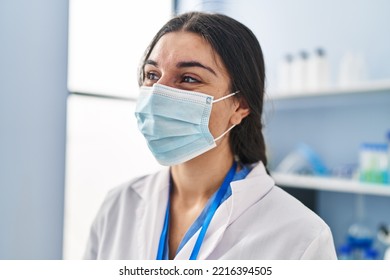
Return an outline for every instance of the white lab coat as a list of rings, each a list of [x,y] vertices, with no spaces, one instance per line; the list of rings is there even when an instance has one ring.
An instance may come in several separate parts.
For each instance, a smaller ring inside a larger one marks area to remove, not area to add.
[[[322,219],[296,199],[275,185],[273,179],[266,173],[263,163],[258,163],[244,180],[231,182],[232,194],[217,210],[210,224],[197,259],[336,259],[336,255],[331,231]],[[114,189],[109,193],[100,209],[92,226],[90,236],[85,253],[85,259],[155,259],[157,253],[159,240],[163,226],[168,197],[169,183],[169,168],[154,174],[138,178]],[[175,259],[188,259],[191,253],[199,232],[198,230],[177,255]]]

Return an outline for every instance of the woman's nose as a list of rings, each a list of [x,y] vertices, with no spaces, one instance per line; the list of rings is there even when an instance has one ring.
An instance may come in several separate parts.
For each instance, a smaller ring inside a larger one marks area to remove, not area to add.
[[[162,74],[158,81],[155,83],[171,87],[175,87],[175,80],[174,76],[167,74],[169,73],[166,73]]]

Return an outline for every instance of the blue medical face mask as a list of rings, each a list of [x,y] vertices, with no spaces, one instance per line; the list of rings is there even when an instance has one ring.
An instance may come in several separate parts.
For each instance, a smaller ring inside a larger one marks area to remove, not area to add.
[[[135,111],[139,129],[146,139],[150,150],[160,164],[168,166],[179,164],[185,162],[198,156],[215,147],[217,141],[230,131],[235,125],[232,126],[221,135],[214,139],[208,128],[212,104],[235,95],[237,92],[225,96],[216,100],[212,96],[202,93],[174,88],[155,83],[152,87],[140,87],[140,92]]]

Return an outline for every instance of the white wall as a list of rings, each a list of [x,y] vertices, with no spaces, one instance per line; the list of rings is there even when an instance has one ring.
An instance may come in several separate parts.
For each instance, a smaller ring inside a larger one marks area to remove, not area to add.
[[[69,55],[68,88],[70,92],[77,92],[136,98],[138,89],[137,78],[137,68],[144,51],[154,35],[167,20],[171,16],[173,7],[172,0],[158,0],[140,1],[118,0],[70,0],[69,21]]]
[[[135,102],[85,96],[73,95],[68,98],[67,140],[66,190],[65,201],[64,244],[64,259],[80,259],[85,249],[91,224],[104,198],[109,190],[137,176],[144,175],[160,169],[160,165],[156,161],[150,152],[142,135],[138,130],[134,114]]]
[[[161,168],[150,152],[143,137],[138,130],[134,114],[135,102],[138,94],[137,71],[138,65],[144,51],[154,35],[172,15],[172,0],[129,1],[125,0],[72,0],[70,8],[69,69],[68,88],[73,93],[68,99],[65,213],[63,255],[64,259],[81,259],[85,248],[91,224],[105,196],[110,189],[137,176],[153,172]],[[87,95],[80,95],[74,93],[87,93]]]
[[[270,91],[276,88],[277,82],[277,65],[287,53],[297,54],[301,49],[311,52],[318,47],[323,47],[329,57],[332,69],[332,81],[336,84],[339,68],[339,64],[344,54],[348,51],[360,52],[365,57],[369,80],[390,79],[390,61],[387,57],[390,46],[390,38],[388,28],[390,21],[388,14],[390,2],[386,0],[345,0],[341,1],[331,0],[296,0],[292,1],[280,0],[267,1],[263,0],[244,0],[238,1],[226,0],[222,12],[234,17],[248,26],[258,38],[263,49],[266,64],[268,87]]]
[[[1,0],[0,5],[0,207],[0,259],[60,259],[62,255],[63,203],[65,158],[65,141],[66,99],[68,94],[66,86],[67,68],[67,44],[68,0],[39,0],[35,1],[25,0]]]

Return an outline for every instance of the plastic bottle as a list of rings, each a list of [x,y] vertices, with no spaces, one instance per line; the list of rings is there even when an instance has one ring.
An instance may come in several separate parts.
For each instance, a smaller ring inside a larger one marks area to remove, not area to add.
[[[363,182],[368,182],[382,184],[389,184],[389,162],[388,145],[383,143],[364,143],[361,145],[360,156],[360,180]]]
[[[286,55],[280,63],[279,65],[278,72],[278,90],[284,93],[292,91],[291,90],[291,80],[292,70],[293,56],[290,54],[286,54]]]
[[[305,51],[301,51],[296,58],[292,61],[291,74],[291,89],[293,92],[300,93],[305,92],[307,89],[306,85],[307,83],[307,79],[308,57],[308,53]]]
[[[390,171],[389,167],[390,167],[389,145],[387,143],[380,146],[378,151],[379,165],[379,177],[380,175],[379,183],[384,184],[390,184]]]
[[[359,157],[359,161],[360,177],[360,181],[365,182],[369,182],[371,179],[370,171],[371,173],[370,159],[372,155],[371,154],[371,148],[369,144],[365,143],[364,143],[360,145]]]
[[[370,247],[372,248],[367,248],[364,250],[363,257],[364,260],[377,260],[379,256],[379,251],[377,249]]]
[[[352,247],[348,244],[344,244],[340,246],[339,245],[337,252],[338,257],[337,255],[338,260],[351,260],[352,258]]]
[[[366,216],[365,197],[363,194],[356,194],[355,207],[355,222],[348,228],[347,239],[348,244],[352,247],[352,259],[361,260],[365,258],[365,253],[370,247],[371,249],[374,242],[374,233],[372,229],[371,224]]]
[[[373,242],[373,235],[371,230],[364,223],[360,222],[355,222],[357,223],[352,224],[348,230],[348,242],[353,249],[352,254],[352,259],[355,259],[360,260],[365,258],[365,252],[372,246]]]
[[[378,169],[376,183],[383,184],[388,184],[388,165],[389,167],[388,160],[388,148],[387,144],[378,144],[375,152],[378,160]]]
[[[390,225],[382,224],[379,226],[378,237],[379,241],[381,242],[387,247],[384,253],[384,257],[382,257],[386,260],[390,260]]]
[[[323,176],[328,175],[329,172],[322,159],[311,147],[304,143],[300,143],[294,150],[287,154],[287,155],[277,166],[275,170],[277,172],[289,174],[312,175]]]
[[[387,165],[388,163],[387,172],[387,184],[390,184],[390,129],[387,133]]]
[[[339,70],[339,74],[338,79],[339,85],[344,87],[353,86],[362,82],[366,81],[367,77],[367,70],[365,60],[362,54],[354,52],[348,51],[342,58],[340,63]]]
[[[317,91],[327,89],[330,85],[330,69],[328,60],[326,55],[324,49],[318,47],[308,61],[307,82],[307,89],[310,91]]]

